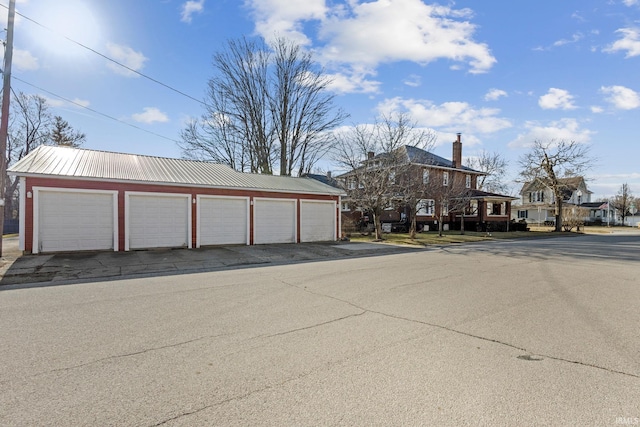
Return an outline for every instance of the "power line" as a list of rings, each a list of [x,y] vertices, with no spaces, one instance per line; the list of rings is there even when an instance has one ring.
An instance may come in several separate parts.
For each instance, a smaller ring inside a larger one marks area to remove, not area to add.
[[[97,55],[111,62],[155,83],[192,100],[204,106],[208,105],[204,102],[171,86],[131,68],[126,65],[121,63],[114,59],[109,57],[102,53],[70,38],[20,13],[16,11],[15,14],[51,32],[56,34],[77,45],[88,50]],[[3,3],[1,7],[8,8]]]
[[[81,104],[75,101],[71,100],[47,90],[28,82],[13,75],[12,78],[55,97],[87,110],[104,117],[118,122],[150,134],[158,137],[177,143],[181,142],[174,139],[168,137],[140,127],[127,122],[104,113],[98,111]]]

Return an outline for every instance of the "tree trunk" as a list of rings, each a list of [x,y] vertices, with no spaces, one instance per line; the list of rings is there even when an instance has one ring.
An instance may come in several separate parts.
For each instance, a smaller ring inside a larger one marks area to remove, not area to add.
[[[380,215],[376,212],[375,211],[371,214],[373,214],[373,218],[375,227],[375,240],[381,240],[382,238],[382,232],[380,219]]]
[[[465,228],[464,215],[464,211],[461,215],[461,229],[460,227],[461,233],[459,234],[464,235],[465,233]]]
[[[553,231],[560,232],[562,231],[562,195],[556,195],[555,219],[555,230]]]
[[[410,239],[415,239],[416,237],[416,228],[417,230],[416,216],[414,212],[411,217],[411,219],[409,231],[409,235]]]
[[[442,231],[443,233],[443,216],[441,213],[438,218],[438,236],[441,237],[443,236]]]

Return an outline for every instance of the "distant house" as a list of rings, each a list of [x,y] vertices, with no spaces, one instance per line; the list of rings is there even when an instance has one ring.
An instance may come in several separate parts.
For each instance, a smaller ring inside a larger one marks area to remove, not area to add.
[[[547,186],[540,180],[535,180],[524,184],[520,193],[521,197],[520,203],[511,218],[518,220],[523,220],[531,224],[550,224],[555,223],[555,212],[556,202],[554,194],[551,188]],[[586,183],[583,177],[571,177],[558,179],[562,190],[564,204],[571,204],[575,206],[582,206],[591,202],[591,196],[592,192],[588,190]]]
[[[389,199],[397,198],[398,203],[390,203],[381,216],[381,222],[391,225],[386,229],[406,230],[410,221],[411,209],[403,202],[405,194],[402,186],[397,186],[398,182],[425,186],[424,197],[418,200],[415,216],[418,230],[433,230],[438,228],[438,212],[444,212],[443,225],[445,229],[460,229],[463,219],[465,230],[508,230],[511,212],[511,202],[517,198],[506,195],[485,192],[477,189],[477,178],[486,174],[462,165],[462,148],[461,135],[458,133],[457,140],[453,142],[452,159],[450,160],[413,146],[402,146],[393,153],[393,157],[398,160],[398,171],[388,170],[389,193],[393,192]],[[366,181],[368,171],[374,172],[385,163],[388,153],[381,154],[369,153],[359,169],[345,173],[336,177],[348,195],[343,198],[342,209],[344,215],[363,226],[373,220],[370,213],[355,203],[350,196],[359,191],[363,191],[366,184],[358,180]],[[443,197],[438,195],[449,191],[448,200],[456,202],[457,208],[442,204]]]

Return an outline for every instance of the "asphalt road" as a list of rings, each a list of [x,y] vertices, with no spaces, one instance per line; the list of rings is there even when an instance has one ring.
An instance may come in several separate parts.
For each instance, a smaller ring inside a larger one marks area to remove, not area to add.
[[[640,425],[640,236],[635,234],[484,243],[401,254],[114,281],[0,290],[0,425],[101,425],[166,426],[237,425],[311,426],[330,425]]]

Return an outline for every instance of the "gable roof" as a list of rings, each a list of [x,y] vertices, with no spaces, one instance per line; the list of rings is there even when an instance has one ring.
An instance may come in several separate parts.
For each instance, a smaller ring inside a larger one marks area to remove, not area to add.
[[[455,168],[452,161],[417,147],[405,145],[400,147],[395,150],[399,155],[401,160],[407,163],[429,167],[442,168],[468,172],[472,174],[481,175],[486,175],[486,173],[462,166]],[[389,156],[389,153],[383,153],[376,155],[371,159],[367,159],[362,163],[366,163],[376,159],[383,159]],[[340,175],[341,176],[350,174],[350,172]]]
[[[251,174],[238,172],[227,166],[207,162],[129,154],[64,147],[42,145],[8,169],[8,173],[19,176],[43,176],[57,178],[73,178],[93,180],[147,183],[152,183],[168,185],[243,189],[282,192],[342,195],[343,191],[310,178],[298,178],[282,176]]]
[[[566,193],[568,189],[571,193],[581,187],[587,188],[586,184],[584,177],[580,176],[573,177],[559,178],[558,181],[561,186]],[[535,179],[535,180],[524,183],[521,193],[522,194],[545,187],[540,179]],[[587,192],[592,193],[588,189]]]

